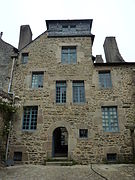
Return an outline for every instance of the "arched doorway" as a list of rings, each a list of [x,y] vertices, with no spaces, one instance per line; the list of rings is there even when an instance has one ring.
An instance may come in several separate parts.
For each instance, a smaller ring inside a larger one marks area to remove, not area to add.
[[[68,155],[68,133],[66,128],[64,127],[60,127],[56,128],[53,132],[52,147],[52,153],[53,157],[67,157]]]

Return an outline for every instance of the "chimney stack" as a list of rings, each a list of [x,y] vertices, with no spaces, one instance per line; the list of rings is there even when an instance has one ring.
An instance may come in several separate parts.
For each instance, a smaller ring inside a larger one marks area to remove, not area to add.
[[[108,63],[115,63],[124,62],[124,60],[121,55],[119,51],[115,37],[106,37],[103,47],[104,47],[104,50],[107,64]]]
[[[102,56],[103,55],[97,55],[96,54],[95,63],[104,63]]]
[[[31,29],[29,25],[22,25],[20,28],[20,34],[19,41],[18,50],[21,50],[23,48],[32,41],[32,33]]]

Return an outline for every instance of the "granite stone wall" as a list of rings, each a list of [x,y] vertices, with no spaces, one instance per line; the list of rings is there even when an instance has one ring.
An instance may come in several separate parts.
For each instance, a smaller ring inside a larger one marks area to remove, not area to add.
[[[92,48],[91,37],[76,37],[48,38],[47,33],[44,33],[21,51],[15,67],[12,89],[18,98],[19,107],[13,122],[12,131],[10,139],[9,154],[9,158],[13,158],[15,152],[22,152],[22,163],[44,164],[45,161],[52,158],[52,138],[54,130],[58,127],[65,127],[68,132],[68,158],[76,161],[76,162],[84,164],[92,162],[92,163],[105,162],[106,160],[107,153],[117,153],[117,161],[131,161],[132,157],[132,143],[129,129],[126,128],[126,125],[131,123],[135,115],[133,93],[133,88],[134,88],[132,76],[135,65],[110,65],[106,66],[93,64],[92,57]],[[103,106],[116,106],[118,111],[118,116],[119,132],[104,132],[102,125],[102,116],[101,107]],[[34,131],[26,131],[22,130],[23,112],[23,106],[38,106],[37,129]],[[77,104],[73,104],[72,93],[72,84],[73,80],[83,80],[85,87],[85,103]],[[77,46],[77,64],[61,64],[61,46]],[[66,97],[67,100],[65,104],[56,104],[55,96],[56,92],[56,80],[65,80],[67,84]],[[101,70],[110,70],[112,81],[112,88],[108,89],[102,89],[99,87],[98,72]],[[43,88],[35,89],[31,88],[32,72],[40,72],[44,72]],[[88,129],[88,138],[79,138],[79,129]],[[21,53],[29,53],[28,63],[22,65],[21,57]]]

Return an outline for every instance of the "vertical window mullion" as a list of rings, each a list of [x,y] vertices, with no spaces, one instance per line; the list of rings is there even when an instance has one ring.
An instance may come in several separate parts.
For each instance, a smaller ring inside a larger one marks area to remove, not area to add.
[[[69,47],[68,49],[68,64],[70,64],[71,57],[69,56],[71,56]]]
[[[30,109],[30,113],[29,126],[29,131],[31,128],[31,124],[32,112],[32,108]]]
[[[106,88],[107,87],[107,83],[106,74],[103,74],[103,79],[104,87]]]
[[[109,131],[111,131],[111,122],[110,115],[110,111],[108,107],[107,109],[108,117],[108,121]]]
[[[80,104],[80,87],[77,87],[78,97],[78,101]]]
[[[60,87],[60,103],[62,103],[62,87]]]

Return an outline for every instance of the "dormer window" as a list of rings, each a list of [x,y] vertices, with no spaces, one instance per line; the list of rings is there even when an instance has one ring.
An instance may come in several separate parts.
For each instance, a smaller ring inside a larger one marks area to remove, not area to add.
[[[67,31],[74,30],[76,27],[76,25],[63,25],[62,28],[63,31]]]
[[[62,27],[63,29],[67,29],[68,27],[68,25],[63,25]]]
[[[70,25],[70,28],[75,29],[76,27],[76,25]]]

